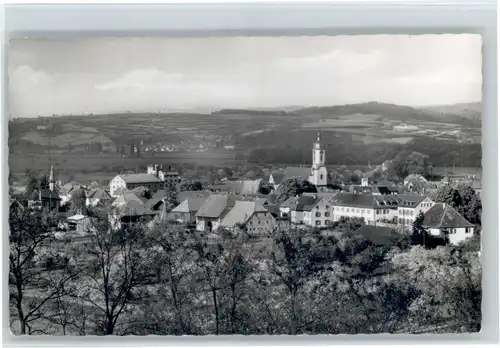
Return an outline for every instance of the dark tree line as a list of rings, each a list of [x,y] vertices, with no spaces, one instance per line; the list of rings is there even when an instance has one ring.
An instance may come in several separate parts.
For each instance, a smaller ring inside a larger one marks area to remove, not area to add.
[[[325,132],[323,136],[326,148],[326,162],[330,164],[347,165],[356,165],[369,163],[378,164],[393,159],[401,152],[416,152],[429,155],[429,160],[435,166],[452,166],[455,162],[456,166],[481,167],[481,144],[461,144],[455,141],[442,140],[425,137],[416,137],[406,144],[390,143],[382,143],[368,144],[354,139],[347,133]],[[265,133],[258,136],[245,138],[243,147],[250,149],[246,155],[246,159],[252,163],[311,164],[311,145],[315,138],[315,134],[302,131],[300,137],[292,136],[286,132],[279,137],[275,135],[271,136]],[[277,145],[277,139],[280,139]]]

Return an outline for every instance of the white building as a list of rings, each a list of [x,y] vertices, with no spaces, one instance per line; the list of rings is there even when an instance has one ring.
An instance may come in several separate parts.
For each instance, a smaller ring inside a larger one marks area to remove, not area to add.
[[[411,195],[397,195],[399,200],[398,209],[397,220],[399,225],[410,227],[413,223],[415,219],[420,213],[420,212],[424,213],[433,207],[435,203],[427,196]]]
[[[342,218],[360,218],[364,219],[365,223],[370,225],[383,224],[396,224],[397,218],[397,208],[399,200],[396,195],[378,195],[366,194],[344,193],[340,193],[332,199],[333,213],[333,220],[338,221]]]
[[[424,219],[423,226],[428,230],[431,235],[440,236],[443,234],[447,235],[451,244],[458,244],[474,235],[474,225],[469,222],[452,207],[445,203],[437,203],[424,214]]]
[[[144,187],[148,189],[153,193],[159,190],[164,188],[165,184],[164,181],[152,174],[143,174],[122,174],[118,175],[110,181],[109,188],[110,186],[109,192],[112,197],[116,197],[123,193],[123,192],[127,190],[131,190],[138,187]]]
[[[314,227],[324,227],[329,225],[333,222],[332,217],[332,207],[327,197],[324,197],[316,194],[312,194],[308,195],[303,195],[299,197],[292,197],[283,203],[280,207],[280,211],[283,217],[288,216],[292,224],[302,224]]]

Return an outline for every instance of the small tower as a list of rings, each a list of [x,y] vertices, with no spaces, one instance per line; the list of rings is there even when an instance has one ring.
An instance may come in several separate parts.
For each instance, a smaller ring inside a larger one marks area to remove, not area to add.
[[[316,141],[313,145],[312,156],[312,161],[311,174],[308,180],[313,184],[320,187],[327,187],[327,171],[325,165],[325,150],[321,142],[321,137],[318,131]]]
[[[55,186],[55,182],[53,169],[53,165],[51,165],[49,177],[49,189],[50,191],[54,191]]]

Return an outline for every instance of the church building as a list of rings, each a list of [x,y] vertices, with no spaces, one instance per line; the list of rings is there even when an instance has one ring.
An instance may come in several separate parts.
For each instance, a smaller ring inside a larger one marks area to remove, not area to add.
[[[319,132],[316,140],[313,144],[312,155],[312,165],[310,168],[304,167],[286,167],[283,173],[274,173],[270,175],[269,183],[273,185],[275,190],[285,180],[294,178],[306,180],[315,185],[319,191],[327,191],[329,186],[328,175],[325,163],[325,159],[326,155],[324,146],[321,142],[321,137]]]
[[[321,142],[320,132],[319,134],[318,132],[316,141],[313,145],[312,156],[312,162],[311,173],[308,180],[317,187],[318,191],[325,189],[327,186],[327,170],[325,164],[325,149]]]

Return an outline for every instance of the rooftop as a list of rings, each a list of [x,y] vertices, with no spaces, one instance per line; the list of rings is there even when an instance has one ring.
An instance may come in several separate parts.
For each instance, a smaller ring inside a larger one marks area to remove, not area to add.
[[[223,213],[227,212],[227,209],[233,207],[236,201],[234,196],[226,195],[219,195],[215,194],[208,197],[202,205],[196,214],[196,217],[213,218],[219,218],[223,216]]]
[[[269,212],[260,205],[254,202],[246,201],[236,201],[234,206],[227,214],[222,221],[220,225],[227,227],[232,227],[238,223],[243,223],[247,221],[255,212]]]
[[[117,175],[121,178],[127,183],[135,184],[136,183],[162,183],[163,181],[154,175],[152,174],[139,173],[141,174],[123,174]]]
[[[430,209],[424,214],[424,220],[423,225],[430,228],[450,228],[469,227],[473,227],[474,225],[468,221],[462,216],[452,207],[445,203],[437,203]]]
[[[201,207],[206,200],[208,198],[187,198],[184,200],[177,206],[173,209],[172,210],[173,213],[188,213],[197,212]]]

